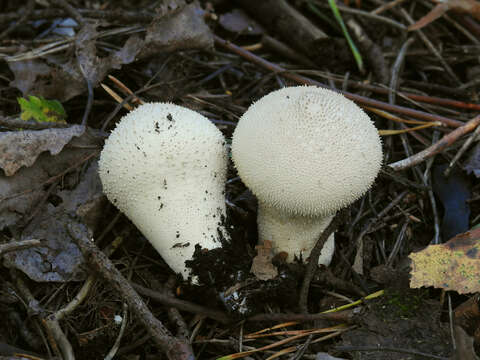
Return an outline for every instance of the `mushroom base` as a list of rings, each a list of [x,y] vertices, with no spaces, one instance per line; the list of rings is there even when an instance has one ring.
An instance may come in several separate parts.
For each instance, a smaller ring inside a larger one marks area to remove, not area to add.
[[[262,243],[266,240],[271,241],[274,253],[286,252],[288,254],[287,258],[287,262],[293,262],[295,256],[300,259],[306,260],[309,256],[319,237],[323,231],[330,223],[334,215],[330,215],[322,217],[308,217],[290,214],[283,212],[264,203],[259,202],[257,220],[258,224],[259,242]],[[326,242],[321,252],[318,263],[327,266],[331,263],[335,246],[334,234],[332,234]]]

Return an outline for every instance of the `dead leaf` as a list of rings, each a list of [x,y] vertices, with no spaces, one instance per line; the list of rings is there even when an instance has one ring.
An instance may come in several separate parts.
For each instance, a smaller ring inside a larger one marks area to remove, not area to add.
[[[87,128],[81,137],[73,137],[70,142],[68,147],[64,148],[58,155],[53,156],[48,152],[41,153],[35,162],[32,166],[20,168],[13,176],[4,176],[0,170],[0,231],[5,227],[14,226],[26,216],[30,214],[36,205],[45,195],[47,190],[44,186],[48,180],[60,174],[89,156],[94,152],[99,150],[102,139],[94,132]],[[15,144],[12,143],[13,148],[7,148],[8,156],[12,158],[21,157],[14,154]],[[0,155],[0,159],[6,156],[4,151]],[[0,137],[4,134],[9,133],[0,133]]]
[[[158,56],[159,53],[176,51],[182,49],[201,49],[213,47],[213,35],[203,18],[203,11],[198,3],[195,1],[170,15],[162,17],[152,22],[148,28],[142,48],[138,54],[137,59],[143,59],[153,56]]]
[[[44,55],[40,58],[16,61],[7,59],[7,63],[14,75],[14,79],[10,85],[19,89],[24,95],[39,95],[64,102],[86,91],[86,76],[93,88],[97,86],[112,69],[120,69],[122,65],[130,63],[167,52],[171,52],[182,49],[201,49],[213,46],[213,35],[203,19],[203,12],[197,0],[185,6],[183,1],[169,1],[147,28],[144,40],[137,34],[131,35],[120,49],[104,57],[98,57],[96,46],[100,34],[97,30],[98,23],[88,23],[80,29],[75,39],[75,52],[61,52]]]
[[[475,334],[480,328],[480,305],[479,303],[480,299],[480,295],[474,295],[464,302],[455,308],[454,313],[454,323],[459,326],[460,326],[469,334]]]
[[[40,216],[32,222],[22,234],[21,240],[25,240],[34,238],[42,240],[42,246],[8,253],[4,255],[4,264],[8,267],[13,267],[23,272],[31,279],[38,282],[53,282],[78,281],[85,278],[85,273],[80,267],[83,263],[83,256],[75,243],[71,240],[65,227],[66,222],[72,219],[63,211],[57,211],[53,205],[48,204]]]
[[[265,240],[263,244],[255,247],[257,251],[257,255],[253,259],[251,270],[250,272],[254,274],[258,280],[270,280],[274,278],[278,275],[278,271],[276,267],[272,263],[273,254],[272,245],[271,241]]]
[[[4,171],[6,176],[12,176],[23,166],[29,167],[34,163],[39,155],[43,152],[48,151],[53,155],[60,153],[64,146],[74,137],[78,137],[82,135],[85,129],[82,125],[73,125],[68,128],[55,128],[36,131],[30,130],[6,132],[0,133],[0,166]]]
[[[452,290],[462,294],[468,293],[472,293],[480,291],[480,229],[475,229],[457,236],[450,240],[446,243],[438,245],[430,245],[426,248],[409,256],[412,261],[412,265],[410,287],[417,288],[424,286],[431,286],[448,290]]]
[[[31,60],[20,61],[12,62],[8,62],[9,67],[14,75],[14,80],[10,82],[10,86],[14,87],[20,90],[23,95],[31,94],[36,93],[34,89],[37,83],[43,81],[42,78],[49,76],[51,72],[51,68],[42,60],[38,59],[33,59]],[[48,95],[44,94],[43,95],[48,97]]]
[[[260,35],[264,33],[263,27],[257,22],[250,17],[247,13],[240,9],[233,9],[232,11],[224,14],[220,15],[219,19],[219,23],[224,29],[234,33],[240,34],[253,35]]]
[[[19,269],[33,280],[39,282],[59,282],[75,280],[81,280],[86,276],[80,267],[83,263],[83,258],[77,245],[71,240],[65,225],[73,221],[69,214],[81,215],[82,223],[87,218],[91,227],[101,219],[101,214],[96,207],[87,207],[92,211],[85,211],[83,205],[98,202],[96,199],[103,199],[101,183],[98,174],[98,165],[95,160],[88,168],[79,184],[72,190],[61,191],[59,195],[63,201],[56,206],[47,202],[40,213],[26,228],[22,233],[21,240],[34,238],[42,240],[42,247],[27,249],[6,254],[7,266]]]
[[[454,326],[455,340],[455,353],[451,360],[479,360],[475,353],[474,346],[474,342],[473,338],[468,335],[460,326]]]
[[[459,13],[466,13],[471,15],[477,19],[480,19],[480,2],[473,0],[432,0],[438,4],[429,12],[429,13],[413,24],[408,27],[408,31],[418,30],[431,23],[445,14],[447,11],[452,10]]]

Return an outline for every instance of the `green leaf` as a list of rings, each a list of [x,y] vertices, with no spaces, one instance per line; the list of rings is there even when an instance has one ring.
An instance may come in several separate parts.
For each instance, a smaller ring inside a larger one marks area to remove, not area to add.
[[[38,97],[30,95],[28,96],[28,100],[24,98],[16,98],[19,104],[21,109],[21,119],[27,121],[31,119],[40,122],[55,122],[66,123],[66,114],[64,109],[62,105],[59,101],[55,100],[48,100],[42,97]]]

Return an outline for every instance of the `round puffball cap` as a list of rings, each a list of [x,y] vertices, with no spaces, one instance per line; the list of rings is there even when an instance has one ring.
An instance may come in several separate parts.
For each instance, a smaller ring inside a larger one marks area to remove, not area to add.
[[[285,87],[270,93],[251,105],[240,119],[233,135],[232,144],[232,157],[239,174],[246,186],[262,201],[283,211],[305,216],[319,216],[331,214],[355,201],[368,190],[376,177],[382,162],[382,144],[377,130],[367,114],[353,102],[336,92],[312,86]]]

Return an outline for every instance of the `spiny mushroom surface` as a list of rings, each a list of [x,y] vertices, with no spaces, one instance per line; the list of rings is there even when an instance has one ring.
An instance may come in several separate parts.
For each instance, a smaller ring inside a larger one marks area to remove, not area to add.
[[[260,241],[271,240],[275,251],[286,251],[289,255],[287,261],[292,261],[295,255],[306,259],[318,238],[336,211],[350,204],[363,195],[371,186],[381,166],[382,160],[382,148],[378,132],[369,117],[353,102],[336,92],[311,86],[285,87],[270,93],[251,105],[239,121],[232,138],[232,158],[242,180],[258,198],[259,204],[258,224]],[[334,242],[333,234],[325,245],[318,263],[328,265],[333,254]]]
[[[99,172],[104,192],[110,201],[129,218],[152,244],[171,268],[185,278],[189,277],[189,271],[185,266],[185,261],[191,259],[197,243],[205,249],[212,249],[221,246],[221,237],[228,240],[228,235],[224,227],[225,211],[224,189],[226,177],[226,165],[227,161],[224,136],[208,119],[194,111],[169,103],[147,103],[137,108],[123,117],[106,141],[99,162]]]

